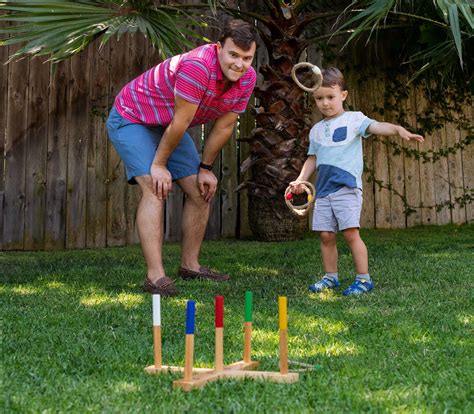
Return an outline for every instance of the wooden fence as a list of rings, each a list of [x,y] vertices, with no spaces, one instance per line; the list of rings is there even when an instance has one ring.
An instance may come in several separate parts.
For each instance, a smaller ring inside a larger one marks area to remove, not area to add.
[[[106,136],[105,118],[116,94],[126,82],[158,62],[157,55],[139,35],[122,37],[119,42],[113,41],[99,51],[95,45],[51,71],[51,66],[35,59],[0,66],[0,153],[4,155],[0,169],[0,250],[41,250],[119,246],[138,242],[135,220],[135,211],[139,199],[138,188],[126,184],[122,164]],[[438,161],[425,163],[404,153],[396,154],[382,142],[369,139],[364,145],[368,171],[364,177],[364,204],[362,222],[366,227],[395,228],[424,224],[464,223],[474,220],[473,204],[461,206],[456,201],[474,187],[474,145],[469,145]],[[214,170],[221,183],[213,204],[206,238],[237,237],[250,235],[247,217],[247,195],[233,192],[240,181],[239,166],[246,154],[246,144],[239,145],[237,138],[248,134],[255,124],[251,113],[243,115],[231,140],[224,148]],[[390,79],[379,76],[361,81],[361,74],[353,72],[348,78],[351,89],[349,104],[370,116],[381,119],[380,114],[374,113],[374,104],[383,105],[383,92]],[[180,225],[183,195],[176,187],[166,206],[165,235],[166,240],[179,240],[181,236]],[[467,131],[460,130],[453,124],[448,124],[433,134],[420,149],[437,151],[454,146],[463,140]],[[429,107],[429,103],[413,87],[405,101],[405,111],[415,124],[415,114]],[[199,147],[208,127],[191,131]],[[0,50],[0,59],[3,63],[14,50],[3,46]],[[256,60],[257,66],[265,63],[266,57],[262,46]],[[404,211],[407,203],[412,206],[423,206],[407,216]],[[385,114],[387,120],[395,120],[397,113]],[[472,120],[472,106],[463,110]],[[445,202],[454,203],[439,209],[434,207]],[[375,173],[375,180],[368,180]]]

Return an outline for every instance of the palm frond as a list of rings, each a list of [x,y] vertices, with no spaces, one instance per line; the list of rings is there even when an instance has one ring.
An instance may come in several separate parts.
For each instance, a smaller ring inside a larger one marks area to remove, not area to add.
[[[194,45],[189,41],[190,37],[206,40],[203,36],[186,27],[185,23],[198,26],[202,24],[195,16],[183,10],[165,5],[155,5],[154,1],[122,0],[109,0],[99,1],[85,0],[77,1],[51,0],[47,1],[29,0],[19,0],[15,1],[0,1],[0,20],[12,22],[12,26],[0,28],[0,35],[8,35],[9,37],[0,41],[0,46],[25,43],[10,57],[9,61],[16,60],[28,55],[41,56],[49,56],[49,61],[58,62],[80,52],[96,39],[101,38],[101,46],[113,37],[128,32],[140,32],[146,36],[164,58],[182,51]]]
[[[406,61],[402,64],[407,64],[420,63],[421,65],[418,70],[414,71],[410,77],[409,82],[413,81],[419,77],[425,72],[435,67],[438,68],[437,72],[439,76],[444,77],[443,73],[449,72],[451,68],[449,64],[450,60],[456,57],[456,53],[451,40],[448,40],[443,42],[435,44],[420,52],[414,54]],[[446,71],[440,70],[439,69],[444,66],[448,67]]]
[[[461,23],[460,25],[461,18],[459,17],[462,16],[471,32],[474,28],[474,17],[472,9],[472,5],[467,4],[465,1],[453,0],[436,0],[436,4],[445,22],[449,25],[459,58],[462,67],[463,64],[462,41]]]
[[[345,12],[346,16],[357,10],[357,14],[340,24],[333,35],[338,35],[347,31],[351,32],[346,41],[343,48],[349,44],[356,38],[368,31],[367,42],[371,40],[371,35],[380,29],[385,29],[389,26],[403,28],[410,21],[412,28],[404,29],[407,35],[413,36],[414,42],[411,46],[411,55],[406,61],[413,63],[424,62],[420,70],[442,66],[447,67],[447,62],[452,66],[457,64],[461,69],[464,67],[463,50],[473,38],[474,18],[472,8],[466,0],[428,0],[415,2],[399,0],[365,0],[363,1],[353,1],[350,7]],[[427,36],[421,29],[427,25],[437,29],[437,34],[431,39],[421,39]],[[451,47],[454,53],[444,54],[444,59],[439,59],[433,52],[439,48],[445,52]],[[449,56],[449,62],[445,59]],[[416,76],[420,76],[417,70]],[[417,50],[415,43],[419,46]]]
[[[339,26],[335,33],[336,34],[351,27],[352,32],[343,47],[345,47],[355,38],[359,36],[364,32],[370,31],[370,33],[367,39],[367,43],[369,41],[373,32],[378,28],[381,23],[384,23],[389,12],[393,8],[396,3],[396,0],[371,0],[367,2],[367,7],[360,9],[357,14]],[[346,10],[346,14],[349,11],[350,7]]]

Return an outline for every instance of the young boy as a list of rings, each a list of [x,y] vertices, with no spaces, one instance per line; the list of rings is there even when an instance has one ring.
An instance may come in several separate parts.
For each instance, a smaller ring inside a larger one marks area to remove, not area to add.
[[[336,233],[341,230],[345,240],[350,247],[357,274],[354,282],[343,292],[344,296],[365,294],[374,288],[374,284],[369,274],[367,249],[359,234],[359,223],[362,204],[362,183],[363,161],[362,138],[366,138],[371,134],[386,136],[397,135],[406,140],[425,141],[422,136],[411,133],[401,126],[385,122],[378,122],[367,117],[360,112],[345,112],[343,106],[348,94],[343,75],[337,68],[331,67],[322,71],[323,77],[322,86],[314,92],[317,108],[325,118],[313,126],[309,134],[310,141],[308,156],[296,181],[289,183],[294,193],[301,193],[302,189],[296,182],[307,181],[317,167],[318,173],[316,188],[316,205],[313,218],[313,230],[320,232],[320,243],[325,275],[318,281],[309,287],[310,291],[318,293],[326,289],[331,289],[339,286],[337,263],[338,254],[336,244]]]

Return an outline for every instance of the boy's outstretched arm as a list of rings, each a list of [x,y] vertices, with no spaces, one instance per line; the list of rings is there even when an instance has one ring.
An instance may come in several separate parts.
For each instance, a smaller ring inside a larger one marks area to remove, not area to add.
[[[424,137],[420,135],[412,133],[404,128],[404,127],[386,122],[381,122],[375,121],[371,123],[367,129],[367,131],[375,135],[388,136],[397,135],[406,140],[415,140],[419,142],[424,142]]]
[[[297,183],[300,181],[307,181],[314,172],[316,168],[316,155],[309,155],[305,162],[299,175],[296,180],[289,184],[295,194],[300,194],[303,190]]]

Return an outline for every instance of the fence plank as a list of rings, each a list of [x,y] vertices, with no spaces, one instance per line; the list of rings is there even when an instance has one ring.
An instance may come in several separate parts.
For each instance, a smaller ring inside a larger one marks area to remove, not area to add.
[[[90,138],[87,150],[87,183],[86,206],[87,225],[86,232],[86,244],[87,248],[106,246],[106,189],[105,182],[107,174],[107,136],[105,122],[109,110],[108,81],[110,74],[109,68],[110,58],[110,48],[108,44],[100,50],[98,45],[90,45],[90,79],[89,84],[90,106]]]
[[[467,196],[468,195],[474,196],[474,193],[470,192],[474,190],[474,142],[472,142],[464,148],[462,152],[463,167],[464,181],[464,190]],[[466,223],[474,223],[474,199],[470,203],[468,202],[466,206]],[[470,104],[465,106],[464,115],[468,121],[470,120],[472,125],[472,121],[474,117],[472,102]],[[461,139],[465,139],[468,131],[464,130],[463,129]]]
[[[48,93],[50,66],[37,59],[30,60],[28,102],[27,150],[26,163],[25,202],[25,221],[24,250],[44,250],[45,237],[44,232],[44,218],[46,211],[46,162],[48,117],[44,115],[48,114]]]
[[[90,62],[89,49],[70,59],[70,84],[68,102],[68,122],[74,122],[74,127],[68,129],[68,159],[66,217],[66,248],[76,249],[86,247],[86,205],[87,183],[87,149],[89,138],[89,96]]]
[[[391,228],[402,228],[406,227],[406,219],[404,203],[402,197],[405,197],[405,185],[404,174],[405,162],[403,154],[394,154],[392,150],[389,150],[389,169],[390,183],[392,190],[390,213]],[[385,112],[384,120],[388,122],[399,124],[400,121],[394,112],[386,109]],[[403,140],[396,136],[384,137],[385,140],[394,142],[403,146],[404,144]],[[402,84],[405,84],[407,80],[405,77],[401,79]]]
[[[251,236],[251,232],[248,215],[248,199],[247,190],[243,190],[238,193],[238,224],[237,237],[244,238]],[[254,95],[252,95],[249,102],[249,105],[246,112],[239,117],[239,126],[238,138],[247,138],[255,126],[255,119],[251,113],[255,100]],[[238,180],[239,184],[249,179],[250,179],[250,169],[243,174],[240,173],[240,166],[242,163],[249,155],[249,147],[248,143],[238,142],[239,160],[237,168],[238,170]]]
[[[56,66],[55,70],[50,77],[49,116],[47,138],[48,136],[47,153],[46,206],[45,239],[45,249],[50,250],[64,249],[66,241],[66,223],[65,219],[67,194],[66,189],[67,174],[68,120],[67,116],[68,110],[68,95],[70,68],[70,62],[62,62]]]
[[[381,188],[376,183],[375,188],[375,222],[376,228],[390,228],[391,226],[390,218],[391,194],[389,190],[385,188]],[[385,185],[389,185],[388,153],[386,145],[385,145],[380,142],[374,142],[374,170],[376,178],[381,181]],[[372,98],[377,107],[383,107],[384,103],[383,98],[385,90],[385,79],[378,74],[367,80],[366,90],[372,92],[372,97],[368,95],[365,99],[370,100]]]
[[[126,244],[127,236],[127,227],[125,211],[126,189],[126,181],[124,178],[124,168],[121,160],[110,141],[108,141],[107,154],[107,216],[107,246],[121,246]],[[129,52],[128,54],[129,35],[121,36],[120,41],[111,40],[110,45],[110,76],[109,93],[111,105],[115,97],[124,85],[129,81],[128,74]]]
[[[420,159],[420,184],[421,190],[420,194],[423,207],[421,210],[421,218],[422,224],[436,224],[437,220],[435,206],[436,202],[435,198],[434,173],[433,163],[429,161],[424,162]],[[416,90],[418,116],[426,117],[430,110],[430,102],[426,99],[424,89],[420,85]],[[424,152],[433,150],[433,136],[425,136],[425,142],[419,147]],[[422,135],[426,134],[422,131],[420,131]]]
[[[407,225],[408,227],[421,224],[421,212],[419,207],[421,202],[420,191],[420,171],[419,160],[413,157],[405,157],[405,187],[407,203],[411,206],[416,207],[414,212],[407,216]],[[417,106],[416,97],[411,88],[409,90],[409,97],[406,102],[405,107],[407,114],[407,119],[411,130],[416,129],[416,110]],[[420,149],[418,142],[409,142],[404,142],[403,145],[410,148]]]
[[[8,84],[7,85],[8,75],[8,66],[4,64],[8,58],[8,47],[0,47],[0,74],[2,81],[0,84],[0,161],[0,234],[0,251],[3,247],[3,203],[5,186],[4,179],[5,150],[6,134],[6,124]],[[1,23],[0,27],[5,27],[5,23]]]
[[[436,188],[435,199],[437,205],[441,205],[450,200],[449,181],[448,158],[442,156],[433,164],[434,176],[434,187]],[[437,152],[446,149],[447,143],[447,132],[445,126],[439,130],[435,130],[432,135],[433,145],[433,150]],[[451,222],[451,211],[448,206],[445,205],[437,211],[437,224],[447,224]]]
[[[453,154],[448,154],[448,164],[450,193],[450,200],[453,205],[451,211],[452,222],[457,224],[466,223],[466,207],[460,205],[459,200],[463,197],[464,193],[462,154],[462,151],[458,150]],[[460,142],[462,133],[457,123],[446,123],[447,143],[447,147],[453,147]],[[456,118],[458,118],[460,114],[456,114]],[[452,104],[453,108],[455,105],[453,102]]]
[[[236,140],[236,131],[235,128],[230,140],[223,149],[222,154],[222,161],[220,174],[221,176],[221,216],[221,236],[226,237],[235,237],[237,225],[237,195],[234,190],[237,187],[238,171],[237,145]]]
[[[5,188],[3,212],[4,216],[3,231],[3,250],[24,249],[24,223],[25,189],[26,150],[27,130],[27,111],[28,89],[26,80],[29,74],[29,62],[26,58],[21,61],[9,64],[8,71],[8,84],[6,122],[5,169]],[[8,53],[13,53],[18,47],[10,47]]]
[[[453,154],[448,154],[449,189],[450,195],[450,200],[453,205],[451,211],[452,223],[459,224],[466,222],[466,211],[465,207],[461,207],[457,201],[455,200],[462,197],[464,193],[463,182],[463,176],[462,155],[460,150],[458,150]],[[449,148],[460,142],[461,134],[457,124],[449,122],[445,125],[446,133],[446,143]]]

